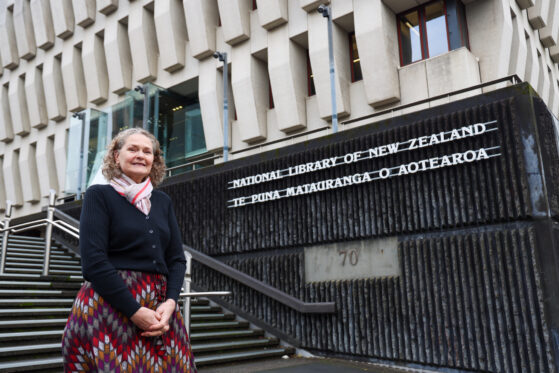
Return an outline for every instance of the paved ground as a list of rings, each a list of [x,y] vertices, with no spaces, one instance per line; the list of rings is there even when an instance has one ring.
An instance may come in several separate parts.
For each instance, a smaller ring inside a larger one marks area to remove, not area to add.
[[[228,365],[222,365],[214,367],[203,367],[199,369],[199,373],[360,373],[364,372],[379,373],[404,373],[408,372],[419,373],[425,373],[430,371],[418,369],[392,367],[376,364],[349,361],[336,359],[306,358],[295,357],[287,359],[274,359],[262,360],[245,363],[240,363]]]

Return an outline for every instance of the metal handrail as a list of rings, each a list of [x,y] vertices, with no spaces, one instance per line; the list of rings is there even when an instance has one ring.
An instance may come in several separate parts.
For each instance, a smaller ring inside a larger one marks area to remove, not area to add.
[[[185,256],[187,261],[184,281],[183,286],[184,292],[179,293],[179,299],[182,299],[183,305],[183,314],[186,328],[188,333],[190,333],[190,297],[211,296],[220,296],[231,295],[230,291],[199,292],[191,292],[191,264],[192,258],[191,254],[185,251]],[[80,224],[79,220],[76,219],[60,210],[55,208],[53,212],[53,215],[60,219],[53,224],[60,223],[59,229],[66,231],[66,228],[77,230]],[[77,235],[76,239],[79,239],[79,235]],[[71,232],[66,232],[71,234]]]
[[[0,233],[3,233],[3,239],[1,249],[0,270],[0,274],[4,274],[8,241],[10,233],[17,233],[43,227],[46,227],[45,242],[45,251],[42,274],[45,276],[48,275],[50,262],[50,254],[52,242],[52,229],[57,228],[74,237],[79,239],[79,228],[65,222],[54,220],[56,196],[55,190],[50,190],[49,195],[49,204],[47,210],[47,217],[30,221],[13,226],[10,226],[10,220],[12,204],[8,201],[3,227],[0,229]]]
[[[183,249],[192,255],[193,259],[208,267],[221,273],[257,291],[262,294],[272,298],[281,303],[301,313],[333,313],[337,310],[334,302],[318,302],[314,303],[304,302],[280,290],[242,272],[224,263],[183,244]]]

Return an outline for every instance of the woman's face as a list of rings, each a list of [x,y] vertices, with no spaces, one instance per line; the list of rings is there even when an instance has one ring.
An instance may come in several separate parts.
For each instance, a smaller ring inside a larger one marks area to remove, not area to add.
[[[115,160],[122,172],[137,183],[142,182],[150,173],[154,158],[152,143],[150,139],[144,135],[140,134],[132,134],[126,138],[125,142],[121,149],[115,153]]]

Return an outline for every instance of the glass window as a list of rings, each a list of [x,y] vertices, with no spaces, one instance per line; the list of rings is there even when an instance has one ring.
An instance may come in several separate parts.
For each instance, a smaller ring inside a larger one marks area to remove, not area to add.
[[[413,11],[400,16],[400,32],[402,59],[404,65],[423,59],[421,43],[419,20],[419,11]]]
[[[447,52],[464,46],[469,47],[464,7],[460,0],[436,0],[398,15],[398,25],[401,65],[412,63],[423,59],[437,56]]]
[[[126,129],[136,127],[143,127],[143,103],[144,99],[142,93],[135,91],[127,91],[124,100],[114,105],[110,109],[110,115],[109,115],[112,138],[119,132]]]
[[[106,182],[102,174],[102,169],[103,159],[106,153],[106,149],[111,138],[111,134],[108,125],[108,114],[90,108],[72,116],[68,133],[66,176],[65,192],[69,194],[73,193],[80,194],[84,192],[91,184],[101,184]]]
[[[363,79],[362,73],[360,65],[360,60],[358,51],[356,41],[355,33],[353,32],[349,34],[350,53],[350,57],[351,61],[350,60],[351,71],[352,83]]]
[[[448,51],[448,44],[446,24],[443,1],[441,0],[430,4],[425,7],[425,20],[427,37],[427,41],[429,57],[433,57],[439,55]]]
[[[150,84],[146,84],[149,97],[149,109],[148,130],[153,133],[160,143],[167,167],[171,168],[185,163],[185,159],[206,151],[206,147],[201,114],[200,107],[197,96],[186,97]],[[183,172],[189,170],[184,167]],[[173,172],[176,174],[181,172]]]
[[[80,172],[81,168],[81,160],[83,156],[83,140],[82,136],[83,130],[83,120],[85,117],[83,113],[78,113],[78,115],[73,115],[70,120],[70,124],[67,136],[67,146],[66,169],[65,175],[66,177],[64,191],[68,194],[77,194],[82,192],[82,185],[81,181],[82,173]]]
[[[85,172],[86,188],[93,184],[105,183],[102,171],[103,159],[106,153],[106,149],[111,139],[110,133],[107,126],[108,118],[107,114],[90,108],[86,113],[85,149],[87,151],[85,159]]]
[[[312,68],[310,62],[310,58],[307,49],[307,75],[308,95],[309,97],[315,95],[316,93],[314,82],[314,77],[312,72]]]

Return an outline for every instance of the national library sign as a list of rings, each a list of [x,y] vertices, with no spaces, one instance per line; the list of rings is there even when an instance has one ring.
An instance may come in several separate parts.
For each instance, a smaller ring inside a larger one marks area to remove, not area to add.
[[[334,134],[172,177],[161,186],[172,198],[185,243],[306,303],[335,302],[336,312],[324,314],[303,314],[195,261],[192,278],[195,289],[232,290],[233,296],[215,300],[294,345],[318,355],[399,364],[421,365],[459,371],[558,373],[559,352],[559,167],[557,121],[528,84],[520,84],[409,114],[374,122]]]

